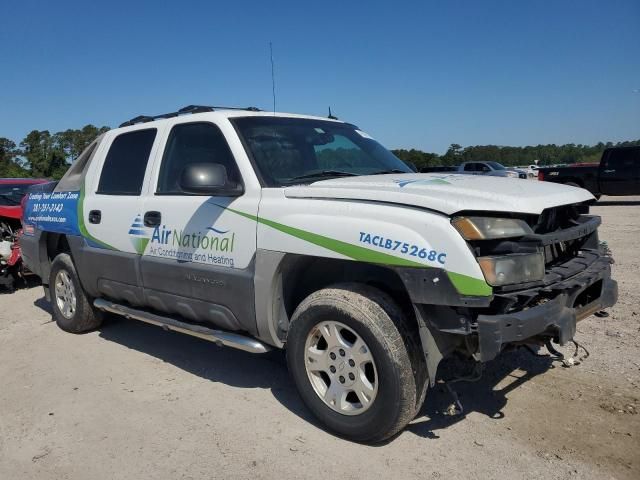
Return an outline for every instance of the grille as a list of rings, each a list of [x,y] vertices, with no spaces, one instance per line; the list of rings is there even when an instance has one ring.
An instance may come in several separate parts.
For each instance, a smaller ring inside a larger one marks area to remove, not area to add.
[[[559,230],[572,227],[578,224],[577,220],[580,215],[580,206],[569,205],[545,209],[540,216],[539,216],[536,224],[531,226],[536,234],[542,234],[550,233]]]
[[[546,234],[554,232],[579,225],[578,218],[581,213],[579,207],[574,205],[556,207],[544,210],[533,227],[534,232],[538,234]],[[557,242],[544,247],[545,262],[547,266],[551,266],[568,261],[578,255],[587,237],[584,237],[573,240]]]
[[[550,266],[555,265],[559,263],[563,263],[577,256],[583,243],[583,238],[564,242],[558,242],[544,247],[545,265]]]

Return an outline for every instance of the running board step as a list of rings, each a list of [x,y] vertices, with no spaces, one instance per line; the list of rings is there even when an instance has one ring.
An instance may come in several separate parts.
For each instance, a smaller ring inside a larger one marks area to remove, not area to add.
[[[94,301],[94,306],[99,310],[112,313],[123,316],[128,319],[133,319],[161,327],[166,330],[171,330],[204,339],[212,342],[220,346],[226,346],[246,351],[252,353],[265,353],[273,349],[268,345],[253,338],[229,332],[212,329],[199,325],[195,325],[159,315],[136,309],[99,298]]]

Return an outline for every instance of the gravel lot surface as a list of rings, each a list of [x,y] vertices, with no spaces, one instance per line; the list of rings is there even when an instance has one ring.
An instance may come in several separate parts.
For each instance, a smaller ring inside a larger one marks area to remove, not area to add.
[[[620,285],[620,299],[607,318],[590,317],[579,324],[577,338],[592,354],[582,363],[569,369],[521,351],[508,352],[488,366],[481,381],[456,387],[466,411],[462,416],[447,416],[442,413],[451,400],[441,385],[430,391],[421,415],[400,435],[382,446],[365,446],[341,440],[322,430],[305,409],[288,377],[282,354],[255,356],[131,321],[111,319],[98,331],[82,335],[65,334],[53,324],[40,286],[0,295],[0,479],[104,479],[363,478],[508,479],[521,478],[640,479],[640,254],[640,197],[627,198],[603,198],[592,211],[603,216],[601,238],[607,241],[615,256],[614,276]]]

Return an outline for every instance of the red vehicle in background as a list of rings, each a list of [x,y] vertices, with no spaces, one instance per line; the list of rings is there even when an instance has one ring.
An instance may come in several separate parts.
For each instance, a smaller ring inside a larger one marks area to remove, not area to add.
[[[49,182],[49,180],[41,179],[24,179],[2,178],[0,182],[0,286],[10,290],[14,289],[16,281],[24,277],[24,270],[20,248],[18,242],[18,237],[22,227],[21,220],[23,211],[22,201],[27,190],[30,186]]]

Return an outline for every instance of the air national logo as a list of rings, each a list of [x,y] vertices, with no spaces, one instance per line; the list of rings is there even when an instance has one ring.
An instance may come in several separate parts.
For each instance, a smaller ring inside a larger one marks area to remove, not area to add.
[[[223,230],[212,227],[207,227],[205,232],[200,231],[196,232],[186,232],[182,230],[170,229],[164,226],[155,228],[151,237],[151,243],[160,245],[169,246],[180,249],[199,250],[230,253],[234,252],[235,240],[235,233],[228,230]]]
[[[137,214],[131,226],[128,233],[135,251],[140,255],[144,254],[149,243],[169,248],[167,256],[176,256],[170,254],[176,249],[180,251],[190,250],[188,251],[202,250],[216,252],[233,253],[235,245],[235,233],[228,230],[224,230],[213,227],[207,227],[204,232],[188,232],[181,230],[168,228],[164,225],[156,227],[149,233],[150,229],[145,227],[141,215]]]
[[[149,241],[149,237],[143,224],[141,216],[138,214],[131,225],[129,232],[129,236],[133,246],[136,252],[141,255],[143,254]]]

